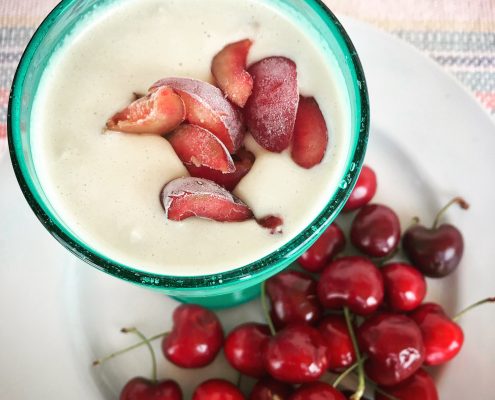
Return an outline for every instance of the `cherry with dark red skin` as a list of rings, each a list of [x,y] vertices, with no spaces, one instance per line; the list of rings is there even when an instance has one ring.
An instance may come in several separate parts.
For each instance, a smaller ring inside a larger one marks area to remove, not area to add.
[[[327,348],[325,342],[318,331],[314,328],[305,324],[291,325],[281,330],[274,336],[270,340],[265,348],[264,356],[265,366],[268,373],[274,378],[280,381],[294,384],[310,382],[317,380],[325,373],[328,367],[327,352]]]
[[[263,351],[271,336],[270,330],[268,326],[264,324],[251,322],[240,325],[230,332],[226,338],[224,346],[224,353],[227,360],[233,367],[243,374],[249,376],[257,378],[263,377],[266,373],[264,366]]]
[[[298,262],[302,268],[310,272],[317,273],[321,272],[326,265],[339,253],[345,248],[346,241],[344,233],[336,223],[332,223],[322,234],[317,240],[303,255],[299,257]]]
[[[461,350],[464,340],[464,336],[463,331],[459,325],[448,316],[440,305],[432,303],[425,303],[420,306],[409,315],[417,323],[421,330],[425,347],[425,365],[429,365],[434,366],[443,364],[453,359]]]
[[[295,391],[289,399],[290,400],[347,400],[342,393],[328,384],[324,382],[313,382],[311,383],[307,383],[303,385]]]
[[[250,395],[249,400],[288,400],[290,395],[294,390],[292,386],[286,383],[281,382],[269,377],[261,379],[255,384],[252,390]]]
[[[384,295],[384,288],[383,279],[379,269],[367,258],[356,256],[338,258],[329,264],[323,271],[317,286],[317,291],[320,302],[324,307],[332,309],[339,309],[343,307],[348,307],[353,313],[364,316],[374,313],[382,303]]]
[[[439,219],[448,208],[452,205],[457,204],[463,209],[468,209],[469,205],[463,198],[456,197],[440,210],[435,219],[432,228],[427,228],[421,224],[416,224],[407,229],[403,236],[402,242],[404,251],[413,264],[427,276],[435,278],[445,277],[454,271],[458,266],[461,260],[464,249],[464,243],[462,234],[456,227],[450,224],[443,224],[439,225]]]
[[[386,386],[395,385],[413,375],[422,366],[425,356],[425,349],[421,331],[417,324],[410,318],[404,315],[384,313],[376,314],[365,321],[358,329],[358,339],[360,348],[368,357],[365,363],[365,370],[368,376],[379,385]]]
[[[319,319],[322,312],[321,305],[319,304],[316,292],[317,284],[314,278],[310,274],[300,271],[288,270],[274,276],[266,281],[266,291],[271,303],[271,315],[273,322],[277,328],[281,328],[290,324],[301,323],[315,324]]]
[[[450,224],[443,224],[437,228],[427,228],[421,225],[417,224],[405,230],[402,241],[404,251],[413,264],[417,266],[420,271],[428,277],[437,278],[445,277],[454,271],[458,266],[462,257],[464,249],[463,237],[460,231],[454,226]]]
[[[352,191],[343,209],[346,212],[355,210],[362,207],[371,201],[374,196],[376,192],[377,186],[377,181],[375,172],[371,168],[364,164],[363,166],[355,186]]]
[[[183,397],[181,389],[175,381],[171,380],[165,380],[157,382],[154,382],[148,379],[141,377],[136,377],[127,382],[120,395],[120,400],[182,400]]]
[[[173,314],[173,327],[170,333],[162,340],[162,350],[166,358],[174,364],[183,368],[199,368],[208,365],[213,361],[223,345],[224,335],[222,327],[217,317],[213,312],[198,305],[190,304],[183,304],[176,308]]]
[[[193,393],[192,400],[245,400],[244,396],[236,386],[230,382],[222,379],[211,379],[204,382],[197,387]]]
[[[381,269],[383,275],[385,291],[385,301],[390,308],[395,311],[411,311],[421,304],[426,294],[427,287],[425,278],[418,270],[411,265],[399,262],[395,262],[384,265]]]
[[[350,238],[353,245],[360,251],[368,256],[378,258],[385,257],[393,253],[399,245],[401,230],[400,223],[397,214],[390,208],[384,205],[378,204],[368,204],[362,208],[355,217],[351,225]]]
[[[430,375],[422,369],[419,369],[413,376],[395,386],[383,388],[383,391],[399,400],[438,400],[439,398],[436,386]],[[375,400],[388,400],[391,398],[381,393],[377,392],[375,394]]]
[[[356,357],[351,337],[345,320],[342,316],[334,315],[327,315],[320,323],[318,328],[327,346],[328,369],[334,372],[338,372],[351,366],[356,361]]]

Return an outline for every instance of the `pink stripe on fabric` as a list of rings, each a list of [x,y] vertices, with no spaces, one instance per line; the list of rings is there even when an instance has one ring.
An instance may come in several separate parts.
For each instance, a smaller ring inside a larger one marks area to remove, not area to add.
[[[476,92],[475,94],[476,96],[486,108],[493,110],[495,110],[495,93],[493,92]]]
[[[7,151],[6,150],[7,144],[7,128],[6,124],[0,124],[0,157],[2,156],[3,152]]]

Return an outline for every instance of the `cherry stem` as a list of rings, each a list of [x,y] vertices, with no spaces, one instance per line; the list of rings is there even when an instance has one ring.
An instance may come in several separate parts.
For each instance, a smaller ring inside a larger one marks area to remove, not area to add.
[[[347,376],[351,374],[359,365],[359,362],[356,362],[353,364],[344,371],[339,375],[337,377],[334,381],[332,385],[335,388],[337,388]],[[362,358],[361,363],[365,363],[364,362],[367,358],[366,356]]]
[[[458,204],[463,210],[467,210],[469,208],[469,204],[461,197],[455,197],[447,203],[443,208],[441,208],[437,214],[433,223],[433,229],[437,229],[440,219],[447,210],[454,204]]]
[[[157,364],[155,352],[152,346],[150,341],[143,335],[141,331],[134,327],[130,328],[124,328],[120,331],[123,333],[134,333],[145,342],[150,352],[152,361],[152,382],[155,383],[157,382]]]
[[[269,327],[272,336],[276,336],[276,330],[270,315],[267,302],[266,293],[266,281],[264,281],[261,286],[261,303],[265,319]]]
[[[239,372],[237,380],[237,386],[240,391],[241,388],[243,374],[240,372]]]
[[[473,309],[478,307],[484,304],[490,303],[494,303],[495,301],[495,297],[490,297],[479,301],[465,308],[452,318],[452,320],[456,322],[464,315]]]
[[[92,366],[96,366],[100,365],[109,360],[127,352],[153,341],[164,337],[169,334],[169,332],[165,332],[153,336],[143,341],[137,343],[133,345],[118,351],[110,354],[102,358],[93,361]],[[124,327],[121,331],[125,330],[125,328]]]
[[[355,392],[351,397],[350,400],[360,400],[364,394],[365,388],[365,377],[363,363],[364,361],[361,355],[352,323],[350,312],[348,308],[344,306],[344,314],[347,326],[349,332],[355,353],[357,361],[358,377],[358,386]]]

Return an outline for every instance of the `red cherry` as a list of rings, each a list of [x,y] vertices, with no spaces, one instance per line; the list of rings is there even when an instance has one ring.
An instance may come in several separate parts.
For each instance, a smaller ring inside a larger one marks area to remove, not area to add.
[[[317,273],[322,271],[322,270],[331,260],[335,256],[344,249],[346,241],[344,234],[340,227],[336,223],[332,223],[317,240],[298,260],[301,267],[308,271]]]
[[[350,211],[355,210],[369,203],[374,196],[376,192],[377,186],[377,181],[375,172],[371,168],[364,164],[363,166],[356,184],[343,209],[345,211]]]
[[[250,395],[249,400],[287,400],[294,389],[291,385],[278,381],[272,378],[264,378],[256,383],[252,390]]]
[[[350,238],[353,245],[359,250],[365,254],[372,257],[384,257],[393,253],[399,244],[401,231],[399,219],[394,211],[385,205],[377,204],[370,204],[363,207],[356,216],[353,221],[351,227]]]
[[[327,346],[328,369],[332,371],[338,371],[351,366],[356,360],[356,358],[352,342],[345,319],[343,317],[334,315],[328,315],[319,323],[319,330]]]
[[[360,315],[369,315],[376,311],[383,301],[384,291],[382,275],[377,267],[369,260],[363,257],[353,256],[351,257],[345,257],[335,260],[326,267],[321,275],[317,288],[318,297],[322,305],[328,308],[337,309],[346,306],[353,312]]]
[[[211,379],[204,382],[197,387],[193,394],[192,400],[245,400],[244,396],[235,385],[225,380],[221,379]]]
[[[120,395],[120,400],[183,400],[182,392],[178,384],[172,380],[165,380],[156,382],[140,377],[136,377],[127,382]]]
[[[411,377],[405,381],[391,387],[384,388],[384,392],[400,400],[438,400],[439,398],[438,393],[433,380],[423,369],[420,369]],[[375,400],[389,400],[390,397],[376,391],[375,396]]]
[[[327,349],[324,341],[320,334],[316,329],[304,324],[297,324],[285,328],[272,337],[265,348],[265,368],[271,376],[280,381],[290,383],[303,383],[317,380],[326,372],[328,365],[326,354]]]
[[[346,400],[343,394],[328,384],[323,382],[313,382],[302,385],[300,388],[299,387],[289,399],[290,400]]]
[[[382,267],[381,270],[384,279],[385,297],[387,303],[394,311],[411,311],[421,304],[426,294],[426,282],[424,277],[417,269],[410,265],[405,263],[395,262],[397,263],[390,263]]]
[[[440,305],[432,303],[425,303],[412,312],[410,316],[419,326],[421,330],[425,347],[425,365],[441,365],[451,360],[458,354],[462,347],[464,340],[464,335],[462,329],[458,324],[448,317],[443,309]]]
[[[405,315],[393,314],[379,314],[371,317],[360,326],[358,332],[360,347],[368,356],[365,366],[366,374],[379,385],[388,386],[394,385],[410,377],[420,368],[424,360],[425,352],[424,345],[420,329],[414,321]]]
[[[321,307],[318,301],[316,290],[317,285],[312,276],[304,272],[288,270],[274,276],[266,281],[266,290],[271,302],[271,314],[274,324],[278,327],[282,327],[294,323],[307,323],[312,324],[317,322],[321,315]]]
[[[229,333],[225,341],[224,349],[225,357],[233,367],[245,375],[257,378],[263,377],[266,373],[264,366],[263,355],[264,347],[269,340],[271,334],[268,326],[266,325],[252,322],[244,324],[239,326]]]
[[[162,342],[162,349],[166,358],[174,364],[184,368],[197,368],[205,366],[211,363],[215,358],[222,346],[224,336],[222,327],[216,315],[212,312],[200,306],[191,304],[183,304],[176,308],[173,314],[173,327],[169,335],[165,336]]]
[[[455,226],[448,224],[439,225],[439,220],[447,209],[453,204],[457,204],[463,209],[468,209],[469,205],[464,199],[457,197],[452,200],[438,212],[432,227],[430,229],[418,224],[414,225],[405,231],[403,238],[403,245],[404,251],[413,264],[419,268],[426,276],[433,277],[443,277],[448,275],[454,271],[458,266],[462,257],[464,248],[463,237],[461,233]]]
[[[420,225],[415,225],[411,227],[404,233],[403,244],[404,251],[410,260],[427,276],[437,278],[446,276],[453,272],[459,264],[463,254],[464,247],[462,234],[455,226],[448,224],[443,224],[437,228],[430,229]]]

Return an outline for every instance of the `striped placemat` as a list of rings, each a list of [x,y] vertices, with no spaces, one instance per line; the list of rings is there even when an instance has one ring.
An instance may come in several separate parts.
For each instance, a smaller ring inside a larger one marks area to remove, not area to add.
[[[495,0],[325,0],[331,9],[338,13],[361,19],[393,33],[416,46],[450,71],[474,93],[476,97],[491,115],[495,117]],[[43,18],[59,2],[55,0],[0,0],[0,157],[5,151],[5,147],[7,106],[10,88],[17,64],[28,41]]]

